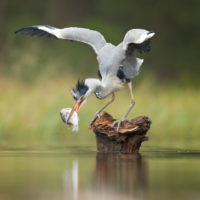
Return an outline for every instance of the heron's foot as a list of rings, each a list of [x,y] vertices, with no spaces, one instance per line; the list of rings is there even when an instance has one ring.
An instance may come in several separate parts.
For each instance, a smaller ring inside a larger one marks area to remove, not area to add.
[[[122,119],[114,121],[112,125],[112,128],[114,128],[114,127],[117,123],[117,129],[116,129],[118,133],[119,131],[119,129],[122,121],[126,120],[126,118],[122,118]]]
[[[91,120],[89,125],[89,129],[91,129],[92,125],[97,118],[100,118],[100,113],[97,112],[94,116],[92,120]]]

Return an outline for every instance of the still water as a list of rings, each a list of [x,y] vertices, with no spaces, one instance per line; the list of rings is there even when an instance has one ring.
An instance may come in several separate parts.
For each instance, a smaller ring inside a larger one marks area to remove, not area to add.
[[[20,149],[0,149],[0,200],[46,200],[94,200],[110,200],[114,199],[127,200],[131,199],[144,200],[184,200],[188,199],[195,200],[200,200],[200,152],[196,151],[169,149],[154,150],[153,148],[147,148],[142,150],[140,154],[136,155],[124,154],[107,154],[97,153],[94,147],[75,147],[61,148],[50,147],[46,148]]]

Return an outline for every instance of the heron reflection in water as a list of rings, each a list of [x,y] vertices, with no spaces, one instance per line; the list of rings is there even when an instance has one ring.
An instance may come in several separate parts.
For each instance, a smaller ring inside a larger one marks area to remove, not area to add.
[[[137,199],[145,199],[144,196],[145,196],[148,184],[147,175],[147,164],[140,154],[115,154],[111,153],[109,154],[101,153],[97,153],[96,158],[96,168],[95,181],[94,179],[95,184],[95,188],[99,195],[103,195],[116,194],[121,195],[128,198],[130,197],[134,197]]]
[[[114,200],[118,200],[125,199],[123,200],[136,199],[146,199],[146,191],[148,186],[147,171],[147,164],[145,159],[143,159],[141,155],[137,154],[132,154],[96,153],[96,165],[93,170],[91,170],[86,179],[83,179],[84,175],[80,173],[82,167],[87,168],[87,164],[85,162],[81,167],[78,159],[73,159],[71,167],[66,169],[63,174],[63,199],[82,200],[90,200],[95,199],[100,200],[105,199]],[[92,160],[95,159],[95,155],[92,155]]]

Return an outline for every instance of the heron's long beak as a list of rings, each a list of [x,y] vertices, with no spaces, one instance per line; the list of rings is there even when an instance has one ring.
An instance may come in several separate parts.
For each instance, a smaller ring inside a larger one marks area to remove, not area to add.
[[[71,118],[72,117],[74,112],[76,111],[78,113],[80,109],[82,102],[83,104],[84,99],[79,99],[81,100],[76,101],[73,106],[68,118],[67,123],[68,123]]]

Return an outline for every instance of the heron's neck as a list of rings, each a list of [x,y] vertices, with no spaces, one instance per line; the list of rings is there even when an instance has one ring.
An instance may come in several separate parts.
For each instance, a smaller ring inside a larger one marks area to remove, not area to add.
[[[119,90],[122,89],[123,85],[123,83],[116,77],[112,77],[108,76],[110,77],[103,77],[102,81],[101,81],[98,79],[87,79],[85,80],[85,84],[88,85],[89,89],[89,95],[93,93],[95,94],[97,98],[101,99],[105,98],[110,95],[110,94]]]
[[[101,89],[102,85],[102,83],[99,79],[93,78],[87,78],[89,79],[85,79],[85,83],[88,87],[89,89],[87,93],[87,96],[89,96],[93,93],[96,93],[96,91]]]
[[[89,87],[89,89],[86,96],[88,97],[89,96],[93,93],[95,94],[97,98],[101,99],[104,98],[110,94],[109,90],[108,92],[108,86],[107,88],[103,81],[101,81],[98,79],[92,78],[87,79],[85,80],[85,84]]]

